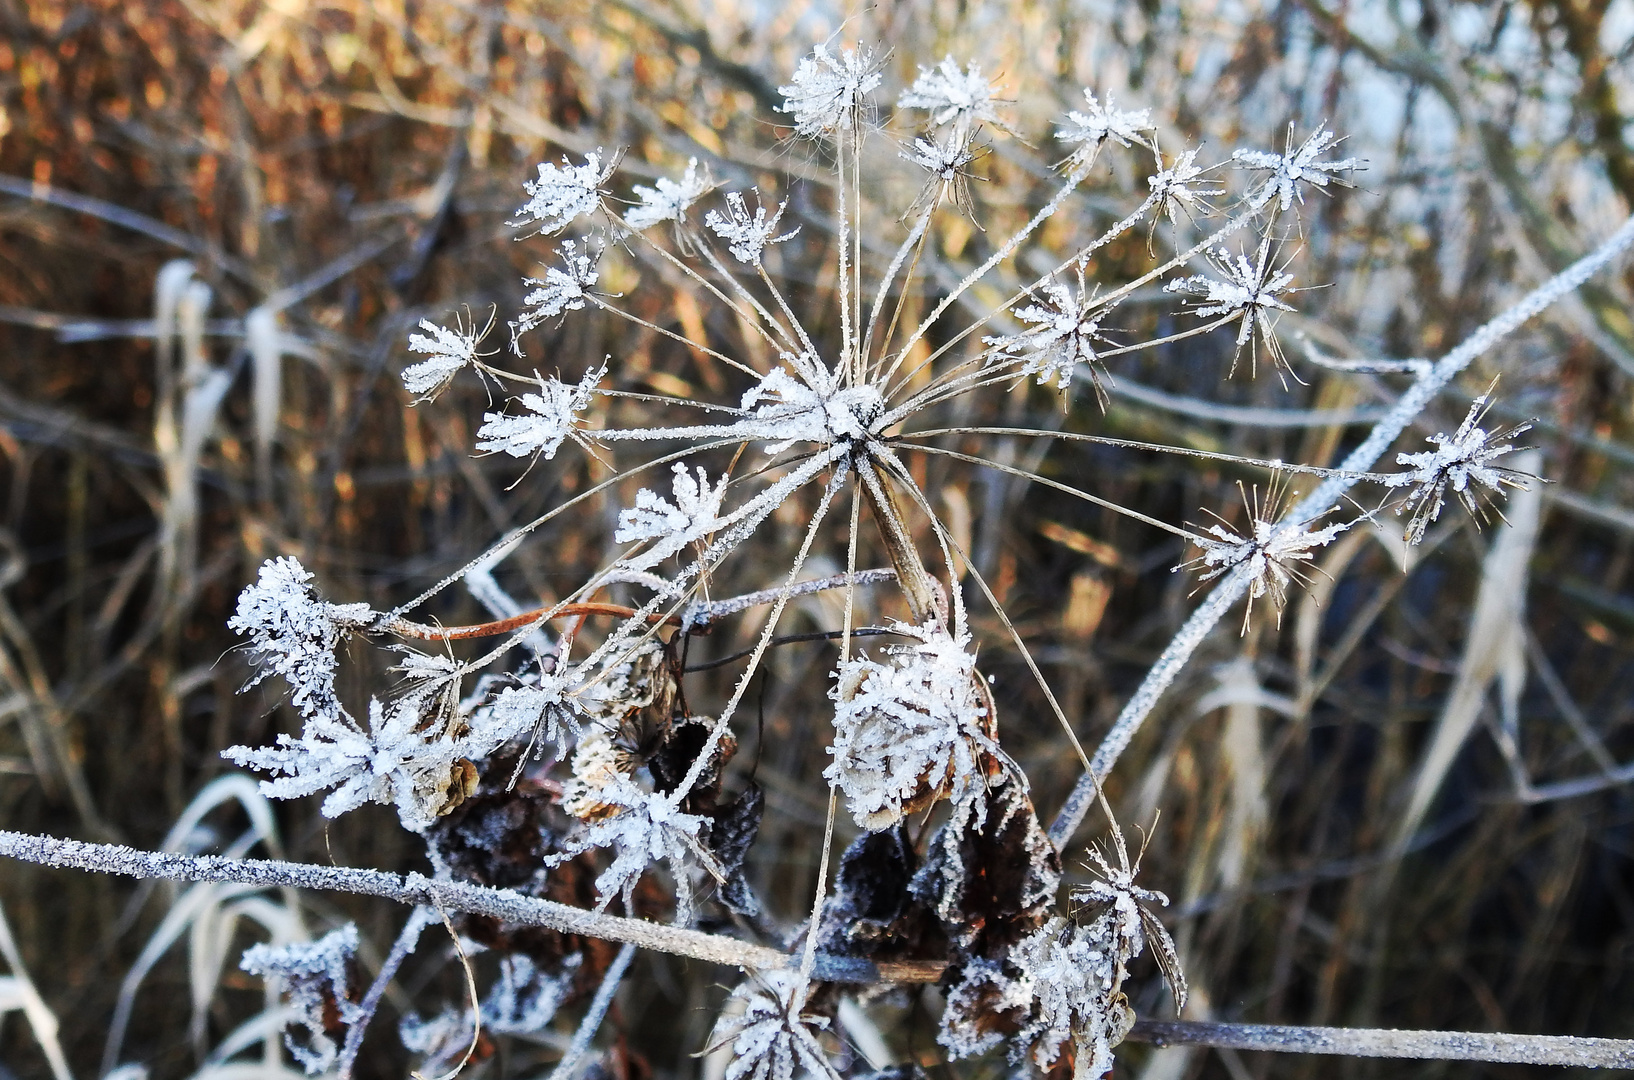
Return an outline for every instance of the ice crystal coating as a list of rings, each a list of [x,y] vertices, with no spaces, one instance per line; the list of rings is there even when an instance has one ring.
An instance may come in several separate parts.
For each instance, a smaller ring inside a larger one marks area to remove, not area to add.
[[[1192,149],[1181,153],[1170,167],[1148,177],[1149,188],[1158,199],[1158,214],[1166,214],[1173,225],[1178,225],[1178,216],[1182,211],[1192,217],[1204,216],[1212,210],[1207,198],[1217,193],[1219,184],[1203,179],[1204,170],[1195,164],[1198,150]]]
[[[678,182],[665,177],[657,179],[655,187],[637,185],[633,190],[640,202],[625,213],[624,221],[631,229],[642,230],[667,221],[684,224],[688,209],[714,186],[706,165],[700,174],[697,158],[690,158],[685,172]]]
[[[1052,279],[1042,285],[1039,303],[1020,308],[1013,313],[1021,322],[1033,324],[1019,335],[985,337],[984,342],[995,347],[998,352],[1021,358],[1020,374],[1035,375],[1040,386],[1053,381],[1058,389],[1066,391],[1070,386],[1074,371],[1080,364],[1085,365],[1099,384],[1095,369],[1098,359],[1095,343],[1104,339],[1099,331],[1100,323],[1111,308],[1093,306],[1093,299],[1081,279],[1076,293],[1066,285]]]
[[[815,357],[784,354],[786,366],[774,369],[741,399],[740,407],[753,415],[747,423],[740,425],[748,437],[772,440],[765,452],[778,455],[795,442],[826,444],[863,440],[875,434],[875,427],[885,411],[884,400],[878,389],[870,384],[843,386],[841,376]]]
[[[1292,146],[1293,128],[1290,124],[1287,139],[1287,148],[1283,154],[1243,149],[1234,150],[1231,158],[1245,168],[1268,171],[1270,175],[1248,197],[1249,205],[1257,211],[1275,200],[1280,211],[1286,212],[1296,199],[1303,203],[1303,183],[1325,188],[1331,183],[1350,186],[1339,174],[1357,170],[1363,164],[1356,158],[1329,161],[1317,160],[1340,142],[1326,126],[1321,126],[1296,149]]]
[[[1487,501],[1503,494],[1504,487],[1528,490],[1532,476],[1494,464],[1496,459],[1518,449],[1510,440],[1532,428],[1529,422],[1491,433],[1479,426],[1489,406],[1489,395],[1482,395],[1474,400],[1466,417],[1452,435],[1441,432],[1427,438],[1437,449],[1415,453],[1398,453],[1396,463],[1409,467],[1407,472],[1389,475],[1383,482],[1389,487],[1406,487],[1410,489],[1397,513],[1410,515],[1405,537],[1409,543],[1420,543],[1429,524],[1438,520],[1449,487],[1477,520],[1485,520]]]
[[[573,165],[565,155],[560,166],[549,163],[538,164],[538,179],[524,183],[524,189],[531,198],[518,211],[518,217],[511,225],[537,224],[539,233],[557,233],[580,217],[595,212],[601,205],[602,189],[616,167],[616,161],[603,162],[600,148],[587,154],[584,165]]]
[[[1076,1075],[1102,1077],[1113,1067],[1112,1050],[1127,1033],[1135,1017],[1119,988],[1123,980],[1123,961],[1117,957],[1100,920],[1088,927],[1070,926],[1064,918],[1055,917],[1012,949],[1011,963],[1024,974],[1018,984],[1032,996],[1033,1016],[1017,1035],[1020,1042],[1034,1044],[1033,1059],[1040,1068],[1050,1068],[1068,1039],[1076,1039],[1078,1054],[1089,1058],[1076,1063]]]
[[[500,959],[498,979],[480,1007],[481,1028],[485,1033],[527,1035],[543,1031],[572,992],[574,981],[584,958],[575,952],[564,959],[561,972],[550,973],[525,953],[514,953]],[[405,1048],[423,1056],[418,1074],[444,1072],[461,1060],[472,1043],[473,1021],[471,1009],[446,1008],[428,1019],[409,1014],[399,1024],[399,1034]]]
[[[752,265],[760,265],[767,244],[786,242],[799,232],[797,228],[781,236],[774,236],[778,223],[787,205],[786,201],[779,204],[775,213],[768,219],[764,205],[758,204],[753,217],[748,213],[742,192],[730,192],[726,196],[728,214],[724,217],[719,211],[711,210],[706,214],[705,223],[710,229],[727,241],[732,255],[741,262]]]
[[[711,1036],[710,1045],[717,1048],[731,1042],[733,1057],[726,1070],[725,1080],[794,1080],[797,1070],[803,1075],[833,1080],[838,1077],[819,1044],[816,1033],[827,1028],[829,1020],[803,1011],[807,987],[796,971],[781,969],[752,974],[734,990],[732,997],[744,1003],[741,1014],[733,1017],[730,1010],[724,1010]]]
[[[1315,558],[1315,549],[1324,547],[1352,524],[1344,522],[1313,530],[1302,522],[1276,521],[1254,514],[1250,534],[1244,537],[1222,524],[1211,525],[1207,531],[1209,535],[1195,538],[1203,554],[1185,565],[1206,567],[1199,580],[1209,581],[1241,566],[1246,568],[1249,579],[1250,611],[1253,600],[1269,595],[1279,611],[1285,605],[1287,586],[1296,578],[1304,578],[1302,566]]]
[[[777,88],[785,100],[776,110],[793,116],[797,135],[815,139],[832,131],[849,131],[858,123],[865,96],[879,86],[882,78],[869,49],[844,50],[837,56],[830,53],[825,45],[818,44],[811,55],[799,61],[790,84]]]
[[[563,241],[559,249],[562,261],[562,267],[547,267],[545,279],[527,278],[523,283],[536,287],[523,298],[530,309],[510,324],[513,352],[522,355],[519,343],[521,335],[569,310],[579,310],[585,306],[587,296],[598,280],[594,259],[588,248],[582,255],[573,240]]]
[[[1085,111],[1070,111],[1058,128],[1057,137],[1059,141],[1077,146],[1069,160],[1076,164],[1088,164],[1106,141],[1114,141],[1125,147],[1140,139],[1140,132],[1153,130],[1149,110],[1117,110],[1110,93],[1104,105],[1099,102],[1092,90],[1085,88],[1084,93],[1087,104]]]
[[[667,861],[673,870],[677,894],[678,921],[686,924],[691,919],[691,889],[685,865],[689,853],[708,858],[700,844],[700,831],[706,836],[711,822],[706,817],[680,812],[674,801],[662,794],[643,790],[615,769],[595,794],[609,813],[590,824],[586,832],[559,854],[551,856],[548,862],[554,866],[592,848],[613,848],[616,853],[612,863],[597,877],[598,911],[604,910],[616,895],[623,899],[628,912],[634,887],[648,866],[657,861]]]
[[[657,541],[638,555],[623,560],[623,565],[638,569],[647,569],[658,565],[690,544],[701,540],[719,527],[722,503],[729,478],[723,475],[715,486],[711,488],[704,468],[697,468],[695,478],[683,464],[673,465],[673,504],[649,489],[638,490],[634,507],[621,511],[614,539],[618,544],[649,540]]]
[[[1201,297],[1199,301],[1188,301],[1192,314],[1204,318],[1241,318],[1236,343],[1238,356],[1258,329],[1274,359],[1281,362],[1281,353],[1275,335],[1273,312],[1296,310],[1278,296],[1291,291],[1292,275],[1275,267],[1271,255],[1271,240],[1263,239],[1253,262],[1242,252],[1233,256],[1224,246],[1209,253],[1209,260],[1221,276],[1194,275],[1169,281],[1163,288],[1168,292],[1188,292]]]
[[[581,709],[576,698],[570,694],[571,682],[555,672],[536,677],[535,684],[504,688],[490,704],[474,711],[471,722],[474,731],[491,730],[487,739],[497,745],[512,739],[526,737],[533,743],[541,737],[554,745],[557,756],[579,735]]]
[[[994,96],[997,87],[982,75],[977,64],[972,61],[964,71],[950,55],[933,68],[921,68],[911,88],[900,96],[897,103],[899,107],[924,109],[931,113],[931,124],[940,127],[954,121],[969,127],[985,121],[1002,126],[995,110],[999,101]]]
[[[404,369],[401,376],[406,389],[420,401],[431,401],[447,386],[458,372],[475,361],[479,355],[478,350],[483,334],[475,330],[452,330],[423,319],[417,324],[426,334],[410,334],[408,346],[412,352],[429,354],[429,358]]]
[[[983,725],[988,711],[978,683],[968,633],[954,637],[939,625],[897,624],[892,629],[916,640],[916,644],[890,647],[886,663],[859,656],[842,665],[829,697],[836,702],[833,759],[823,775],[846,796],[848,808],[859,828],[876,830],[892,826],[906,814],[928,805],[945,792],[959,805],[981,790],[984,773],[977,751],[997,752]]]
[[[350,986],[350,968],[359,943],[357,925],[348,923],[314,942],[298,942],[279,946],[260,944],[249,947],[242,955],[239,966],[247,973],[280,982],[296,1020],[308,1033],[304,1046],[286,1031],[285,1045],[310,1076],[321,1073],[334,1066],[339,1048],[333,1039],[339,1032],[331,1026],[336,1018],[341,1025],[350,1026],[362,1017],[362,1010],[352,999],[357,989]]]
[[[258,671],[245,686],[245,690],[274,674],[282,676],[291,688],[291,702],[304,717],[336,718],[345,714],[334,692],[335,648],[347,632],[370,625],[378,616],[365,604],[332,605],[319,600],[309,582],[313,579],[296,558],[284,556],[263,563],[256,582],[240,592],[236,612],[228,621],[229,629],[251,638],[249,648]]]
[[[554,377],[540,380],[540,394],[523,394],[520,400],[527,412],[522,414],[484,413],[484,424],[478,431],[476,449],[483,452],[502,452],[517,458],[538,455],[550,461],[566,439],[576,436],[577,415],[588,407],[600,382],[608,370],[604,364],[586,373],[577,386],[571,386]]]

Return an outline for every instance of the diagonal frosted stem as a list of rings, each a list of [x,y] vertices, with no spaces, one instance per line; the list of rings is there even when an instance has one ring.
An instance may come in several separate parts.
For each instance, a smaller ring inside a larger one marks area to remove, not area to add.
[[[1568,294],[1634,244],[1633,215],[1598,248],[1488,322],[1422,374],[1340,466],[1340,470],[1324,480],[1283,518],[1288,527],[1300,527],[1331,512],[1409,425],[1448,383],[1501,339]],[[1080,826],[1094,798],[1096,777],[1106,776],[1158,700],[1220,618],[1239,600],[1253,579],[1241,565],[1225,576],[1182,626],[1124,708],[1048,830],[1058,848],[1064,846]]]

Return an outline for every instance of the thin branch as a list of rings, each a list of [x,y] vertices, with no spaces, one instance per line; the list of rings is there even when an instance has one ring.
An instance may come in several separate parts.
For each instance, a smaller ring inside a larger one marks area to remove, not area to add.
[[[1634,1068],[1634,1041],[1581,1037],[1464,1032],[1235,1024],[1207,1022],[1138,1020],[1126,1039],[1160,1045],[1187,1045],[1291,1053],[1304,1053],[1364,1057],[1497,1062],[1587,1068]]]

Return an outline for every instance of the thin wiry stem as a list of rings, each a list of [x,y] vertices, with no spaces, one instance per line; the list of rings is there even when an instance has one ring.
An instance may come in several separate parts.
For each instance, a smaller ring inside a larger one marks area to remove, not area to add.
[[[595,1035],[612,1004],[614,996],[635,954],[636,946],[627,942],[611,963],[565,1054],[549,1075],[549,1080],[571,1080],[589,1050]]]
[[[890,463],[898,476],[905,479],[910,492],[921,509],[927,516],[941,543],[955,553],[963,562],[1014,643],[1081,761],[1088,767],[1088,758],[1054,694],[1021,636],[996,596],[969,556],[951,535],[936,515],[902,463],[891,456]]]
[[[1633,215],[1598,248],[1488,322],[1420,376],[1358,447],[1345,458],[1338,475],[1330,476],[1285,516],[1287,523],[1303,523],[1317,520],[1336,509],[1350,487],[1358,481],[1350,477],[1367,472],[1444,386],[1501,339],[1568,294],[1634,243]],[[1158,700],[1217,622],[1247,590],[1253,577],[1242,564],[1228,573],[1189,618],[1156,661],[1107,734],[1085,774],[1080,778],[1048,831],[1059,848],[1078,830],[1092,800],[1096,776],[1106,775]]]
[[[602,298],[591,293],[589,299],[603,310],[703,353],[757,379],[762,375],[745,364],[686,336],[657,325],[607,302]],[[684,399],[674,399],[679,403],[692,404]],[[743,411],[722,409],[722,411]]]

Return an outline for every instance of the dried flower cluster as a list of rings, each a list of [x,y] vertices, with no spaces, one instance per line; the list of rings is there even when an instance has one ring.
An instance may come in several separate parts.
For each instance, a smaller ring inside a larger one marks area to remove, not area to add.
[[[1038,382],[1069,394],[1085,378],[1103,395],[1112,359],[1153,343],[1114,344],[1106,319],[1139,290],[1184,294],[1194,321],[1166,341],[1235,330],[1234,350],[1267,348],[1285,375],[1276,317],[1295,308],[1290,237],[1309,189],[1344,184],[1360,162],[1326,159],[1337,141],[1325,127],[1280,153],[1244,149],[1205,167],[1195,146],[1165,158],[1150,109],[1124,109],[1090,91],[1053,131],[1068,153],[1049,197],[1026,224],[940,285],[927,314],[912,307],[936,215],[974,212],[966,187],[981,157],[977,133],[1009,134],[998,85],[951,58],[919,72],[890,121],[923,122],[903,156],[922,184],[889,257],[862,248],[865,207],[852,180],[873,130],[884,67],[873,49],[819,47],[794,70],[780,110],[796,134],[833,152],[836,181],[832,250],[839,311],[803,311],[775,263],[817,258],[828,238],[782,196],[718,184],[694,158],[677,178],[621,187],[616,153],[540,165],[513,222],[533,236],[566,234],[510,327],[516,356],[542,327],[594,311],[679,339],[719,365],[724,401],[643,393],[640,413],[601,407],[627,389],[617,361],[585,363],[578,378],[511,372],[490,362],[475,329],[421,322],[403,385],[425,402],[467,371],[516,393],[483,419],[474,450],[550,462],[571,441],[615,470],[597,490],[625,500],[609,533],[618,549],[601,571],[533,614],[457,633],[409,622],[408,613],[323,602],[294,558],[271,560],[243,595],[232,627],[249,637],[256,680],[281,675],[305,727],[267,747],[229,750],[233,761],[272,774],[263,789],[278,799],[322,793],[330,817],[372,801],[394,805],[405,828],[423,835],[440,875],[543,895],[559,882],[587,883],[599,907],[693,923],[708,904],[769,920],[743,870],[763,812],[758,788],[729,773],[747,690],[816,551],[845,538],[847,597],[833,679],[829,784],[863,834],[844,855],[829,916],[820,898],[806,935],[851,956],[946,961],[942,1044],[956,1057],[1002,1044],[1046,1067],[1073,1052],[1083,1075],[1100,1076],[1132,1018],[1122,990],[1129,963],[1151,943],[1180,1003],[1185,991],[1175,950],[1117,840],[1117,867],[1093,852],[1095,881],[1074,894],[1088,919],[1055,916],[1061,854],[1041,826],[1022,770],[1002,751],[997,704],[979,664],[969,604],[998,604],[938,515],[914,456],[982,462],[957,446],[990,434],[1056,436],[1056,431],[959,426],[960,399]],[[818,994],[807,966],[757,974],[740,986],[714,1040],[734,1053],[727,1080],[791,1080],[794,1074],[835,1075],[824,1038],[832,995]],[[480,1006],[405,1025],[403,1041],[440,1069],[459,1056],[478,1016],[491,1031],[536,1032],[605,968],[580,948],[543,952],[488,926],[488,946],[503,953],[503,976]],[[1269,500],[1199,532],[1141,517],[1202,549],[1190,566],[1278,605],[1319,549],[1368,514],[1332,520]],[[1342,474],[1401,497],[1416,542],[1451,488],[1466,504],[1523,480],[1494,462],[1513,447],[1478,427],[1483,398],[1455,434],[1434,436],[1435,450],[1398,457],[1407,472]],[[1151,167],[1148,197],[1126,217],[1039,275],[1016,258],[1085,183],[1105,150]],[[753,348],[693,340],[644,320],[598,289],[609,252],[623,252],[725,308]],[[466,659],[399,646],[401,683],[355,719],[335,694],[336,649],[351,635],[431,639],[499,635],[497,646]],[[686,644],[721,612],[771,607],[732,689],[705,715],[693,713],[686,687]],[[908,615],[873,630],[899,639],[870,654],[855,641],[858,537],[866,507]],[[702,600],[712,582],[745,569],[734,557],[780,511],[802,521],[799,551],[759,577],[741,603]],[[1095,258],[1117,238],[1184,218],[1207,234],[1126,281],[1106,280]],[[1004,286],[1008,301],[971,314],[982,283]],[[914,842],[907,827],[947,804],[936,830]],[[297,962],[260,958],[257,967],[296,982]],[[326,958],[322,970],[338,1001],[349,991]],[[580,502],[577,495],[526,527],[531,533]],[[1279,479],[1292,467],[1233,458]],[[1117,511],[1090,490],[1044,481]],[[1227,457],[1137,443],[1142,450]]]

